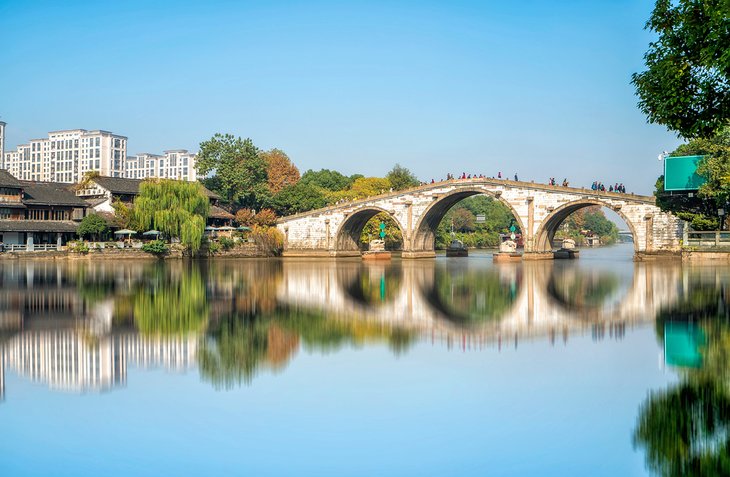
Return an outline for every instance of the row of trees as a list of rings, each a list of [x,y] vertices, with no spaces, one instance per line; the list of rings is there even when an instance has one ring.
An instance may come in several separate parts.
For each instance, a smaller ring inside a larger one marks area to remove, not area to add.
[[[383,178],[358,175],[346,176],[339,172],[326,169],[318,171],[308,170],[302,175],[286,154],[278,149],[263,151],[256,147],[250,139],[237,138],[229,134],[216,134],[211,139],[201,143],[197,163],[198,173],[208,177],[202,181],[206,187],[219,194],[231,208],[255,211],[269,209],[281,216],[315,209],[343,200],[354,200],[393,190],[399,190],[418,185],[419,181],[408,169],[397,165]]]
[[[645,27],[657,35],[645,55],[646,70],[631,76],[639,99],[639,107],[646,115],[649,122],[663,125],[688,141],[671,155],[704,155],[697,172],[707,180],[695,196],[665,194],[663,176],[657,181],[655,194],[661,209],[675,213],[698,230],[712,230],[722,226],[717,211],[727,206],[730,194],[730,4],[727,0],[657,0],[655,7]]]

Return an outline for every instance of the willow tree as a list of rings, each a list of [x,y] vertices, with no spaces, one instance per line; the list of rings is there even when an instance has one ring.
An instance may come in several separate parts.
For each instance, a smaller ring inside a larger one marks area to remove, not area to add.
[[[190,248],[193,253],[197,252],[200,248],[210,207],[208,198],[202,186],[198,183],[172,180],[168,179],[148,180],[141,183],[139,193],[134,202],[133,212],[136,223],[143,229],[155,229],[170,237],[179,238],[182,244]]]

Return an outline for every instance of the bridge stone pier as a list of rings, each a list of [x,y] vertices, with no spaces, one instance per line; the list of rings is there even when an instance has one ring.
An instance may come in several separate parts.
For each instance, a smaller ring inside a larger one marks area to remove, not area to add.
[[[552,240],[561,223],[572,213],[584,207],[595,205],[604,206],[616,212],[626,223],[633,238],[636,258],[659,254],[679,253],[682,234],[682,222],[673,215],[662,212],[656,205],[653,197],[630,194],[594,191],[589,189],[557,186],[497,179],[478,178],[450,180],[336,205],[279,219],[277,226],[284,235],[284,256],[359,256],[359,239],[364,226],[374,215],[383,212],[391,216],[400,228],[403,236],[403,258],[434,257],[435,230],[449,209],[467,197],[483,194],[500,201],[510,209],[523,234],[525,259],[552,258]]]

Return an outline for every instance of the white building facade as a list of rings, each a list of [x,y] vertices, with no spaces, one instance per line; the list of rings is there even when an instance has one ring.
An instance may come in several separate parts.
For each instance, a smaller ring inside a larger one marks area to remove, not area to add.
[[[127,137],[114,134],[108,131],[79,129],[48,132],[48,138],[32,139],[26,144],[18,145],[15,151],[4,152],[4,133],[6,124],[0,121],[0,169],[5,169],[19,180],[73,183],[81,182],[88,172],[95,172],[103,176],[135,179],[158,178],[166,178],[189,181],[197,181],[196,162],[196,155],[184,149],[166,150],[162,155],[143,153],[127,157]]]
[[[168,150],[162,155],[143,153],[128,157],[125,166],[125,173],[124,177],[131,179],[162,178],[167,178],[188,181],[194,181],[198,178],[195,167],[196,161],[196,155],[184,149],[177,150]]]
[[[102,130],[89,131],[82,129],[49,132],[48,138],[34,139],[17,147],[16,151],[4,153],[3,168],[20,180],[61,182],[70,183],[80,182],[87,172],[94,171],[104,175],[115,177],[124,177],[124,166],[127,150],[127,138]]]
[[[4,156],[5,138],[5,128],[6,124],[7,123],[0,121],[0,169],[4,168],[3,167]]]

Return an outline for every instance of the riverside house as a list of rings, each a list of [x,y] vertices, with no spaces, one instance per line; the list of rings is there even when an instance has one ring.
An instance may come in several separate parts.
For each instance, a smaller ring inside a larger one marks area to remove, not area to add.
[[[5,248],[25,250],[54,249],[75,238],[78,224],[86,214],[87,204],[69,189],[69,185],[64,183],[20,181],[5,170],[0,170],[0,243],[3,243]]]
[[[75,192],[78,197],[84,199],[89,207],[95,212],[107,218],[113,226],[113,221],[109,220],[114,215],[115,211],[113,204],[117,201],[130,205],[138,194],[142,179],[133,179],[103,176],[97,176],[92,178],[81,188]],[[221,197],[204,187],[204,192],[208,196],[211,206],[210,213],[208,219],[208,225],[230,225],[234,219],[234,215],[217,205]]]

